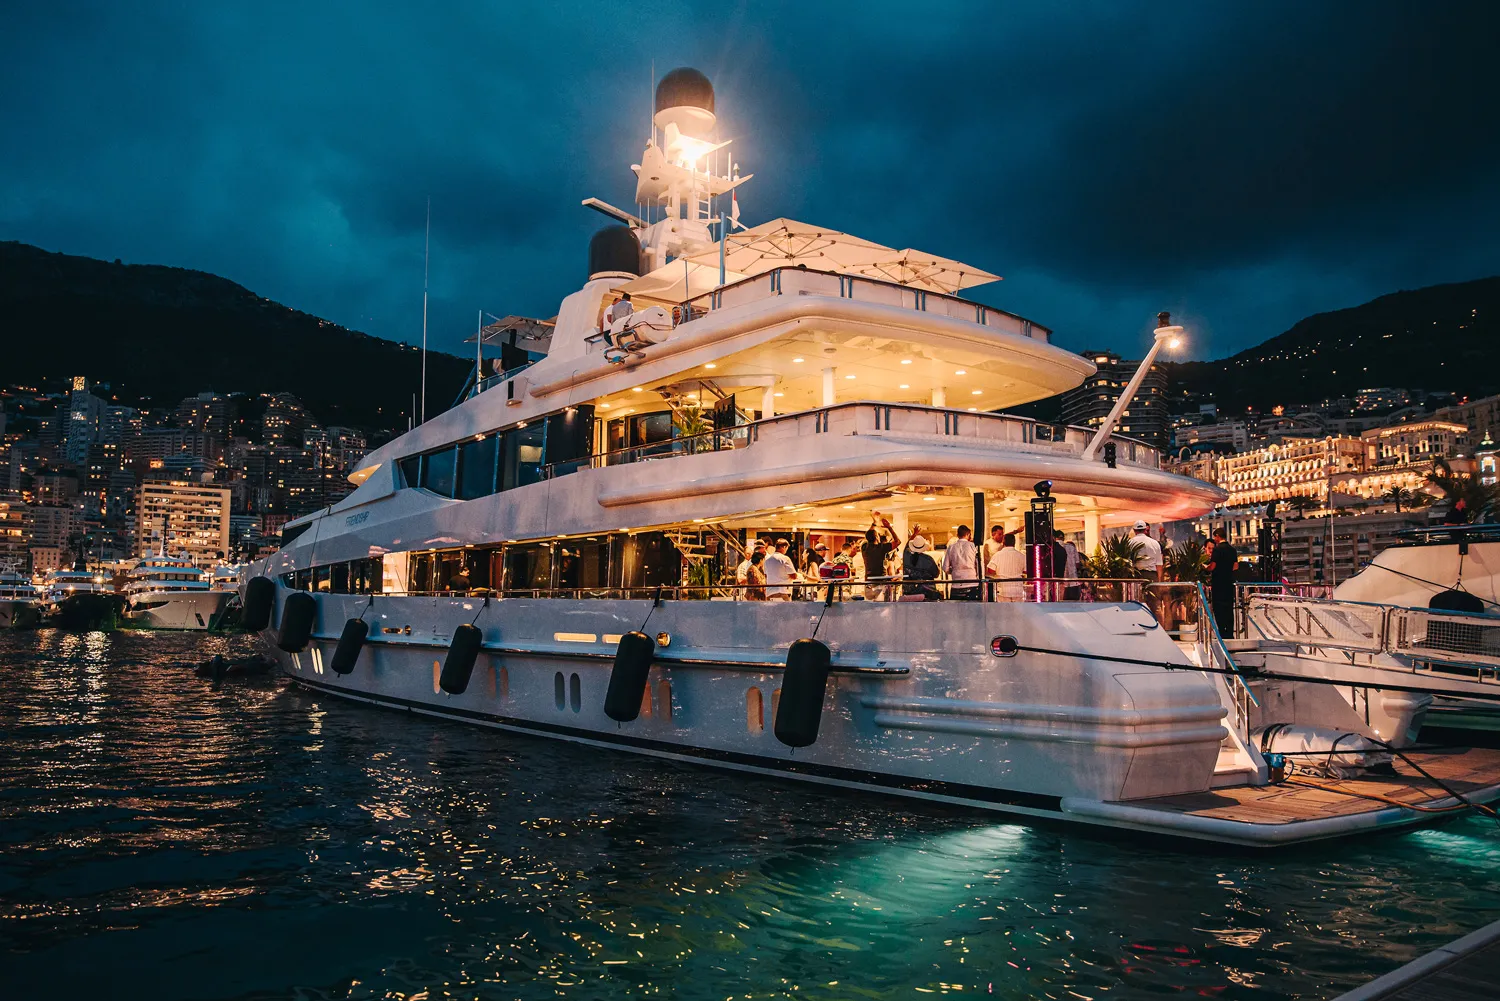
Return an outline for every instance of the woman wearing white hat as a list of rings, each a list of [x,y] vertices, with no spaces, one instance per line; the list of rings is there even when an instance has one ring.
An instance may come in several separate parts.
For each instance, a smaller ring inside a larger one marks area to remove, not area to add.
[[[903,555],[903,594],[908,596],[919,595],[925,600],[941,600],[942,596],[932,582],[939,578],[938,564],[931,554],[931,545],[919,526],[914,526]]]

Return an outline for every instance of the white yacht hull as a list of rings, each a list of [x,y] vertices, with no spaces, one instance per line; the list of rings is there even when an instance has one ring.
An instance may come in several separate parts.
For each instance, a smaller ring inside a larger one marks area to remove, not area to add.
[[[143,591],[132,594],[125,618],[134,626],[176,630],[207,630],[216,626],[234,592],[206,591]]]

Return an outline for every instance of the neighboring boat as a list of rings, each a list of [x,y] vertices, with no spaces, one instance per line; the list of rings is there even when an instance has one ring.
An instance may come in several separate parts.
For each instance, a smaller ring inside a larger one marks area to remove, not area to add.
[[[1386,738],[1409,744],[1426,727],[1441,729],[1445,740],[1464,730],[1473,743],[1495,744],[1500,721],[1500,525],[1486,524],[1407,530],[1402,543],[1383,550],[1367,567],[1339,585],[1328,599],[1269,594],[1251,596],[1246,613],[1247,639],[1237,645],[1238,666],[1263,673],[1337,683],[1336,690]]]
[[[80,562],[74,568],[56,570],[47,575],[43,588],[42,618],[48,624],[71,630],[92,630],[113,628],[119,623],[125,599],[114,590],[110,578],[101,572],[90,571]]]
[[[1351,791],[1273,783],[1280,759],[1261,752],[1250,721],[1276,722],[1245,684],[1210,624],[1181,645],[1140,602],[1142,581],[1050,582],[1052,547],[1029,544],[1027,577],[1000,587],[1002,601],[927,601],[917,584],[847,583],[844,556],[832,581],[735,585],[735,570],[753,537],[783,537],[796,547],[861,538],[877,507],[905,543],[919,521],[937,542],[958,524],[998,524],[1046,543],[1053,525],[1092,546],[1104,529],[1201,515],[1226,496],[1216,486],[1164,472],[1157,450],[1110,433],[1157,349],[1101,428],[1062,427],[990,411],[1054,395],[1094,377],[1091,361],[1051,345],[1045,327],[954,294],[996,276],[957,262],[782,219],[712,240],[708,206],[747,179],[710,169],[713,88],[694,70],[673,70],[657,89],[654,139],[635,168],[645,219],[593,202],[628,225],[601,231],[590,246],[589,278],[548,321],[507,316],[478,336],[503,346],[503,372],[487,377],[479,363],[467,399],[371,453],[350,476],[357,489],[337,504],[288,523],[281,551],[246,568],[242,614],[298,685],[351,699],[524,733],[733,770],[1115,828],[1246,845],[1280,844],[1432,822],[1466,805],[1409,769]],[[1500,755],[1473,752],[1422,761],[1426,771],[1478,801],[1500,797]],[[1157,345],[1177,331],[1162,317]]]
[[[27,576],[11,571],[0,572],[0,629],[18,629],[31,628],[39,624],[41,616],[41,606],[40,595]]]
[[[132,625],[173,630],[208,630],[219,626],[233,592],[214,587],[212,578],[186,558],[157,554],[142,559],[129,573],[123,591],[127,601],[124,615]]]

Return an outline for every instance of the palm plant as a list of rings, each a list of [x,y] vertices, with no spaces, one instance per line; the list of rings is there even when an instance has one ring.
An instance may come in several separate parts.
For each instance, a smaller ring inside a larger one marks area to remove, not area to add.
[[[1491,521],[1500,505],[1500,485],[1486,485],[1475,477],[1457,475],[1445,460],[1439,458],[1434,461],[1433,471],[1426,476],[1427,482],[1440,490],[1451,507],[1462,500],[1471,520],[1477,522]]]
[[[1382,495],[1382,499],[1395,505],[1396,513],[1401,512],[1404,503],[1408,510],[1419,506],[1418,493],[1398,485],[1392,487]]]
[[[1164,569],[1168,580],[1180,582],[1194,582],[1207,580],[1209,557],[1206,547],[1202,541],[1195,538],[1181,544],[1170,547],[1164,554]]]
[[[1144,546],[1127,535],[1119,535],[1101,541],[1092,554],[1081,561],[1080,575],[1101,579],[1124,579],[1144,576],[1140,568],[1144,555]]]
[[[675,439],[692,439],[685,444],[689,453],[698,451],[707,444],[697,438],[698,436],[706,434],[713,429],[712,422],[706,417],[702,408],[697,406],[674,408],[672,420]]]

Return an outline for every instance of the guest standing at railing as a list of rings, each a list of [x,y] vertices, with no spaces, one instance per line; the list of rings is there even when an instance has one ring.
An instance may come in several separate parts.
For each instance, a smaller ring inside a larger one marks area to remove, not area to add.
[[[1213,533],[1209,567],[1212,610],[1221,638],[1232,638],[1234,631],[1234,611],[1236,590],[1234,573],[1238,560],[1236,549],[1228,543],[1223,529],[1216,529]]]
[[[758,601],[764,601],[768,599],[766,584],[767,579],[763,567],[766,556],[764,548],[755,551],[750,558],[746,576],[747,586],[745,596],[747,600]]]
[[[949,542],[946,548],[941,570],[950,580],[949,597],[954,600],[979,600],[979,572],[978,551],[971,539],[972,531],[967,525],[960,525],[957,529],[957,538]],[[967,582],[973,582],[971,587]]]
[[[787,538],[776,538],[774,545],[774,551],[767,554],[763,563],[766,585],[766,596],[769,601],[790,601],[792,596],[792,584],[798,580],[798,574],[792,561],[786,554],[790,544]]]
[[[997,581],[996,600],[1003,601],[1020,601],[1024,599],[1023,581],[1026,573],[1026,564],[1025,557],[1016,546],[1016,533],[1005,533],[1002,548],[996,552],[987,567],[988,576]]]
[[[920,595],[923,600],[941,600],[942,596],[934,584],[939,575],[939,567],[930,552],[931,544],[923,534],[920,526],[914,526],[903,557],[903,594],[908,597]]]
[[[894,530],[886,518],[874,510],[871,523],[865,534],[865,541],[861,548],[866,582],[865,595],[866,600],[889,600],[891,596],[888,578],[890,572],[887,564],[895,546]]]
[[[1163,558],[1162,547],[1150,534],[1148,524],[1143,520],[1138,520],[1134,525],[1134,533],[1131,538],[1131,542],[1140,545],[1140,554],[1137,565],[1138,569],[1148,572],[1155,579],[1160,580],[1162,575]]]

